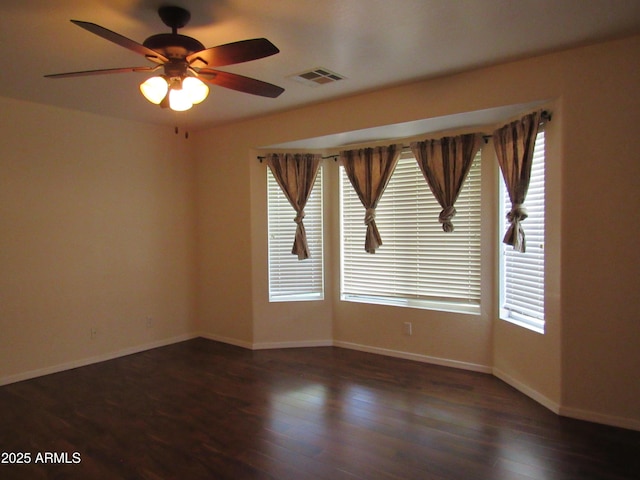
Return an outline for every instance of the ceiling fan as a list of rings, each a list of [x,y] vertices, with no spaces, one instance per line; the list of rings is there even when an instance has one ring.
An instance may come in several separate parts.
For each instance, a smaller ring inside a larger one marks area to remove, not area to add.
[[[143,56],[157,65],[153,66],[130,67],[94,70],[44,75],[54,79],[104,74],[135,72],[153,72],[163,69],[163,73],[148,79],[140,85],[141,92],[150,102],[179,111],[186,110],[205,99],[209,90],[206,84],[216,85],[242,92],[272,98],[277,97],[285,90],[278,86],[252,78],[211,68],[240,63],[267,57],[278,53],[279,49],[265,38],[250,39],[208,48],[194,38],[176,33],[178,29],[184,27],[191,18],[190,12],[180,7],[166,6],[158,8],[158,13],[164,24],[171,28],[172,32],[153,35],[140,44],[119,34],[93,23],[75,20],[70,21],[94,34]]]

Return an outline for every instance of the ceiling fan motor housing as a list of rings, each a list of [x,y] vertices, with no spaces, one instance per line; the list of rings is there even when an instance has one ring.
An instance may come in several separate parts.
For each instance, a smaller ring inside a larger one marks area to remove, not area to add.
[[[204,45],[194,38],[179,34],[173,33],[163,33],[154,35],[146,39],[143,43],[144,46],[161,54],[170,59],[184,59],[191,54],[205,49]]]
[[[172,29],[172,33],[166,33],[154,35],[146,39],[143,43],[144,46],[160,53],[171,60],[177,59],[184,60],[188,55],[205,49],[204,45],[194,38],[176,33],[178,29],[184,27],[189,21],[191,16],[189,11],[180,7],[172,6],[166,6],[158,8],[158,13],[163,23]]]

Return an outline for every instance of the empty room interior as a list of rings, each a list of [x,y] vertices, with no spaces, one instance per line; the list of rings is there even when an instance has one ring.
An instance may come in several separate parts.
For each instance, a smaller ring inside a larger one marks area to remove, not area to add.
[[[638,128],[640,124],[640,3],[633,1],[381,1],[174,1],[192,17],[178,31],[207,48],[253,38],[261,42],[237,44],[241,64],[212,55],[149,54],[149,36],[178,30],[157,16],[161,1],[3,2],[0,41],[6,53],[0,90],[0,478],[513,478],[637,478],[640,454],[640,259]],[[543,159],[544,228],[537,241],[533,207],[519,220],[504,220],[520,210],[504,187],[498,133],[533,116]],[[473,162],[459,196],[451,233],[415,159],[418,146],[473,136]],[[412,293],[390,293],[389,283],[402,268],[384,256],[398,244],[430,242],[438,249],[452,238],[470,260],[461,279],[450,280],[458,260],[446,260],[442,290],[431,293],[432,273],[409,278]],[[527,235],[526,251],[541,250],[540,299],[535,315],[509,313],[507,259],[518,248],[504,244],[505,229],[515,225]],[[396,148],[396,166],[374,211],[353,188],[347,163],[364,152],[387,152]],[[423,238],[394,224],[405,210],[394,207],[402,165],[435,206],[417,220],[436,229]],[[275,177],[279,160],[316,162],[315,187],[301,216],[289,205]],[[177,87],[170,66],[185,61],[180,80],[199,77],[209,88],[208,98],[183,112],[168,103]],[[141,94],[140,83],[154,74],[168,81],[168,93],[154,105]],[[290,252],[300,223],[306,227],[310,258],[300,260]],[[284,254],[277,253],[276,205],[284,209]],[[48,79],[44,75],[122,68],[128,70]],[[373,217],[382,243],[365,253]],[[462,300],[456,297],[459,283],[470,284]]]

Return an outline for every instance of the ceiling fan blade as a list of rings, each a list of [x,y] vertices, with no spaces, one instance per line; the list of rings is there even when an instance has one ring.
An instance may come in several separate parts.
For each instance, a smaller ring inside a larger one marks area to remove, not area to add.
[[[201,69],[198,73],[198,77],[205,82],[242,92],[260,96],[274,98],[279,96],[284,90],[283,88],[266,82],[232,73],[210,69]]]
[[[195,67],[216,67],[240,63],[267,57],[279,53],[279,49],[268,40],[264,38],[256,38],[231,43],[210,48],[193,53],[186,58],[187,62]]]
[[[160,65],[155,67],[130,67],[107,69],[92,70],[86,71],[70,72],[66,73],[54,74],[45,75],[45,78],[54,78],[52,79],[61,78],[78,77],[85,76],[107,74],[117,73],[140,72],[152,72],[160,68]]]
[[[95,34],[118,45],[128,49],[136,53],[143,55],[151,61],[160,64],[167,62],[168,60],[165,56],[117,33],[93,23],[76,20],[71,20],[71,22],[90,32]]]

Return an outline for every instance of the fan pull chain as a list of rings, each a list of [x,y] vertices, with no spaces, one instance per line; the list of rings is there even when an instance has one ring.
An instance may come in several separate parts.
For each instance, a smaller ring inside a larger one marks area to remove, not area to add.
[[[176,126],[174,127],[174,131],[176,135],[179,134],[179,128],[180,127]],[[185,139],[188,139],[189,137],[189,131],[187,130],[186,129],[184,135]]]

